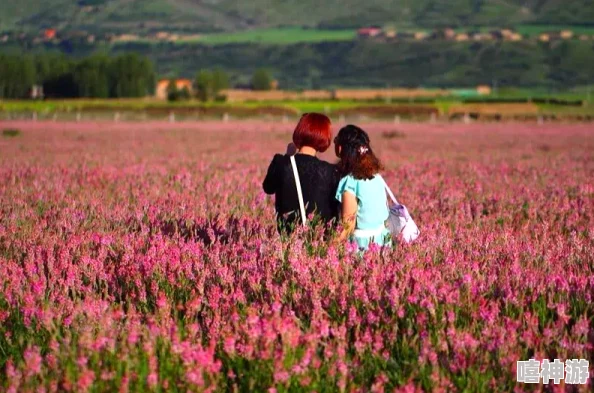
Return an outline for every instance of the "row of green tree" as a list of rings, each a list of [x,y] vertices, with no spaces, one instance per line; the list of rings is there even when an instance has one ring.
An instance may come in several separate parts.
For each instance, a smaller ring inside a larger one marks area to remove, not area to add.
[[[224,101],[225,97],[220,93],[224,90],[230,88],[230,79],[229,74],[219,68],[214,70],[202,70],[197,73],[194,82],[194,96],[200,101],[204,102],[213,100],[218,101]],[[269,71],[265,69],[257,69],[254,73],[251,80],[250,88],[254,90],[261,91],[270,90],[273,86],[273,79]],[[187,100],[192,98],[192,92],[186,87],[179,89],[175,79],[171,79],[167,88],[167,96],[169,101]]]
[[[45,54],[32,56],[26,55],[0,55],[0,98],[18,99],[31,97],[31,92],[34,86],[42,86],[45,97],[58,98],[113,98],[142,97],[153,94],[155,86],[155,74],[152,62],[147,58],[134,54],[123,54],[112,57],[105,55],[95,55],[85,58],[76,60],[63,55],[51,54]]]
[[[115,52],[133,51],[150,56],[163,74],[174,71],[187,75],[198,69],[222,68],[231,74],[233,83],[244,85],[248,84],[253,73],[264,64],[274,73],[281,89],[329,89],[345,87],[440,87],[449,88],[472,87],[485,84],[501,87],[540,87],[554,89],[562,89],[575,86],[594,85],[594,41],[566,41],[557,43],[517,42],[376,42],[372,40],[356,40],[344,42],[304,43],[292,45],[282,45],[236,44],[232,45],[162,44],[158,45],[131,43],[114,48]]]

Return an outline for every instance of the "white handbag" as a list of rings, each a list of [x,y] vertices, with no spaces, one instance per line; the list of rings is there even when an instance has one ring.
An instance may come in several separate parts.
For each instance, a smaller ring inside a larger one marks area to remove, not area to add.
[[[302,192],[299,175],[297,169],[295,158],[294,156],[290,156],[290,160],[295,180],[296,186],[300,208],[302,226],[307,226],[307,217],[303,197]]]
[[[403,240],[407,243],[410,243],[417,239],[420,234],[420,231],[416,224],[410,215],[406,206],[399,203],[389,187],[384,181],[385,190],[394,204],[390,207],[389,216],[386,224],[392,235],[395,239],[398,235],[402,235]]]

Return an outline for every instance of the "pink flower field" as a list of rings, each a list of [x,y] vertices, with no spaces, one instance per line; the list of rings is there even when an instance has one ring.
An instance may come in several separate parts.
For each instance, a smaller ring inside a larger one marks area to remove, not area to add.
[[[459,392],[592,391],[592,376],[587,385],[530,385],[516,382],[516,360],[588,359],[594,376],[594,133],[593,125],[481,124],[363,124],[386,168],[384,176],[420,226],[422,236],[412,245],[398,244],[391,250],[373,250],[361,257],[349,247],[330,247],[315,230],[281,240],[276,231],[273,200],[262,192],[261,184],[270,159],[289,143],[293,125],[246,121],[222,123],[0,123],[0,129],[18,128],[18,136],[0,135],[0,387],[1,392]]]

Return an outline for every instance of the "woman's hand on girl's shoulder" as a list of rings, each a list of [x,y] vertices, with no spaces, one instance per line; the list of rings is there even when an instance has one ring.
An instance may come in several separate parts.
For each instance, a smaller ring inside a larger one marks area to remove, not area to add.
[[[297,152],[297,148],[293,142],[292,142],[288,144],[286,150],[286,155],[287,155],[291,156],[296,154]]]

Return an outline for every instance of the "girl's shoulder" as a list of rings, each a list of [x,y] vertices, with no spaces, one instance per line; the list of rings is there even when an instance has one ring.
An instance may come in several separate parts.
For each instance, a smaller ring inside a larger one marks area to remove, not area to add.
[[[381,189],[379,188],[383,189],[386,187],[386,183],[383,177],[380,173],[377,173],[372,180],[373,184],[374,183],[372,187],[374,190]]]
[[[335,196],[338,201],[342,202],[343,193],[348,192],[356,196],[358,196],[359,191],[358,180],[351,175],[346,175],[340,179]]]
[[[382,182],[383,184],[384,180],[380,173],[374,175],[374,177],[370,179],[358,179],[356,178],[351,174],[344,176],[341,178],[341,182],[360,183],[364,183],[362,184],[373,182]]]
[[[385,183],[384,179],[380,174],[376,174],[372,179],[358,179],[351,175],[344,176],[339,183],[342,188],[354,191],[356,193],[369,192],[367,191],[375,190],[379,187],[383,188]]]
[[[343,183],[349,182],[349,183],[353,182],[357,182],[361,181],[355,178],[355,177],[350,174],[349,174],[342,177],[341,178],[341,183],[345,182]]]
[[[349,174],[349,175],[344,176],[340,179],[338,189],[340,192],[349,191],[357,193],[358,187],[360,181]]]
[[[383,177],[380,173],[378,173],[374,176],[373,180],[374,180],[381,183],[385,183],[385,181]]]

